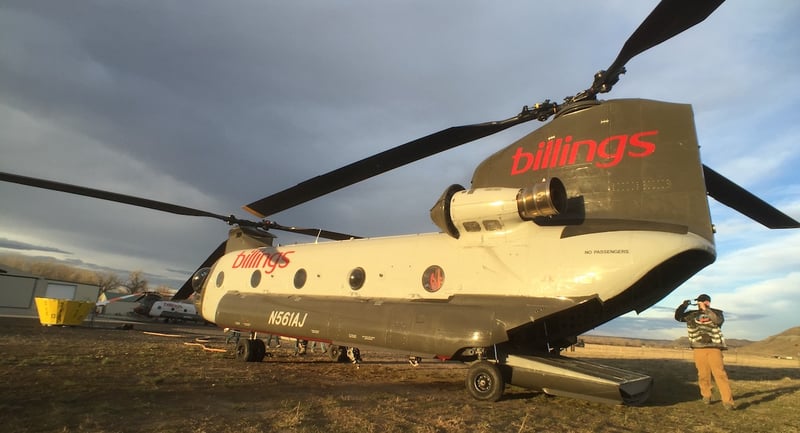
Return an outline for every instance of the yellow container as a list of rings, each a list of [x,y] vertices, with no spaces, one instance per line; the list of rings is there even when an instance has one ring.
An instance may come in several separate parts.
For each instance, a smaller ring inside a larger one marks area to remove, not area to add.
[[[76,326],[81,324],[89,313],[95,308],[95,303],[91,302],[36,297],[35,300],[41,324],[46,326],[55,325],[63,325]]]

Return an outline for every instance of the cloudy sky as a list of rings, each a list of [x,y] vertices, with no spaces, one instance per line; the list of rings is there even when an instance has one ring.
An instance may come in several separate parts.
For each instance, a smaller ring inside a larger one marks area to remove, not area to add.
[[[415,1],[83,1],[2,0],[0,8],[0,171],[44,178],[165,201],[219,213],[247,216],[239,207],[324,172],[447,127],[512,117],[525,105],[568,97],[589,86],[595,71],[608,67],[630,34],[658,2],[654,1],[557,2]],[[775,0],[723,4],[707,21],[628,62],[628,72],[606,98],[638,97],[693,104],[704,162],[795,218],[800,218],[800,177],[797,173],[800,99],[800,2]],[[98,270],[144,270],[152,281],[182,282],[226,236],[227,226],[215,220],[178,216],[11,184],[0,184],[0,252],[52,257]],[[642,315],[626,315],[596,330],[600,333],[676,339],[685,332],[670,316],[679,302],[707,291],[726,313],[728,338],[761,339],[800,324],[796,316],[800,299],[800,231],[771,231],[712,201],[719,253],[717,261]],[[428,218],[428,210],[448,184],[468,185],[473,169],[482,159],[538,126],[533,121],[271,216],[280,223],[372,236],[438,231]],[[309,240],[280,234],[282,244]]]

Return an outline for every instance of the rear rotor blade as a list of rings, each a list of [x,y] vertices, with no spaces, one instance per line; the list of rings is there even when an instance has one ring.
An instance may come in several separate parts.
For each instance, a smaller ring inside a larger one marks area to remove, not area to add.
[[[308,180],[243,207],[246,211],[263,218],[380,174],[438,153],[496,133],[518,124],[535,119],[534,115],[524,112],[519,115],[505,120],[452,127],[412,141]]]
[[[663,42],[705,20],[708,16],[722,4],[724,0],[662,0],[629,38],[612,64],[602,75],[602,79],[593,85],[594,93],[607,92],[603,88],[609,89],[617,81],[619,74],[624,72],[624,65],[631,59],[637,55]]]
[[[737,211],[771,229],[792,228],[800,228],[800,223],[728,179],[707,166],[703,165],[707,193],[719,202]]]

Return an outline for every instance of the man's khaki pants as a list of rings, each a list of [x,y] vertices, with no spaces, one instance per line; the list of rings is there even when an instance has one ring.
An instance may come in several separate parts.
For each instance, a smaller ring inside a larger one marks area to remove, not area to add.
[[[695,348],[693,351],[695,363],[698,373],[698,380],[701,396],[705,399],[710,399],[712,395],[712,373],[715,382],[720,393],[722,403],[727,404],[733,404],[733,399],[728,377],[724,367],[722,352],[719,348]]]

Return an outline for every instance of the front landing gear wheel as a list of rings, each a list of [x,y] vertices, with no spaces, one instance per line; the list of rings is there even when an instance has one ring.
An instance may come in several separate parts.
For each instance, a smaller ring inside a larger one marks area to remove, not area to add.
[[[253,354],[252,346],[249,340],[242,339],[238,341],[235,350],[235,358],[240,361],[248,362],[252,362]]]
[[[477,400],[495,402],[499,400],[503,394],[505,386],[505,382],[500,369],[495,363],[484,361],[480,361],[473,364],[468,370],[466,380],[466,388],[470,395]]]
[[[253,362],[262,362],[267,354],[266,345],[264,341],[260,339],[249,340],[252,341],[254,352]]]
[[[347,355],[347,350],[344,346],[332,345],[329,347],[328,354],[330,359],[336,362],[349,362]]]
[[[253,340],[249,339],[242,339],[237,342],[235,353],[235,359],[246,362],[262,362],[266,353],[266,348],[263,340],[257,339]]]

